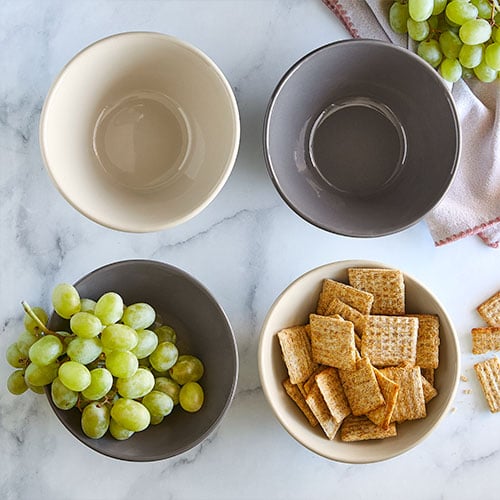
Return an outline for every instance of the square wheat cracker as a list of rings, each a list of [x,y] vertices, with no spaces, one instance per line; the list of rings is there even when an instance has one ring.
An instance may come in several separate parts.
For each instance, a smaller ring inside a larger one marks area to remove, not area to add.
[[[485,397],[491,412],[495,413],[500,411],[500,361],[496,356],[474,365],[475,372],[482,388],[483,393]]]
[[[295,384],[303,382],[309,378],[317,366],[312,359],[311,347],[308,335],[304,326],[296,326],[280,330],[277,334],[282,352],[283,359],[287,368],[291,383]]]
[[[489,326],[500,326],[500,291],[489,298],[477,307],[477,311]]]
[[[366,324],[367,316],[361,313],[356,309],[350,306],[337,298],[333,298],[330,303],[326,311],[325,315],[329,316],[336,315],[340,315],[344,320],[349,321],[353,323],[355,332],[361,336]]]
[[[383,374],[395,382],[399,384],[399,392],[395,408],[392,416],[391,421],[400,423],[405,421],[418,419],[426,417],[426,408],[421,375],[420,368],[407,365],[396,367],[384,368],[380,370]]]
[[[369,360],[365,358],[362,358],[357,361],[355,370],[339,370],[339,375],[353,415],[363,415],[383,405],[385,402],[375,375],[374,369]]]
[[[426,404],[435,397],[437,396],[438,392],[436,388],[421,374],[422,382],[422,386],[424,397],[425,402]]]
[[[389,427],[393,412],[396,405],[398,393],[399,393],[399,385],[384,375],[377,369],[375,369],[375,374],[383,397],[385,401],[385,404],[378,408],[367,413],[366,416],[374,423],[384,429]]]
[[[374,366],[378,367],[393,366],[398,365],[404,362],[409,362],[415,365],[418,330],[418,319],[406,316],[368,316],[365,330],[361,338],[361,357],[368,357]]]
[[[372,294],[374,298],[372,307],[371,314],[396,315],[401,315],[405,314],[405,293],[404,278],[402,272],[396,269],[370,268],[348,268],[349,284],[356,288]]]
[[[334,417],[331,414],[317,385],[318,384],[314,384],[306,398],[306,402],[329,440],[333,440],[340,426],[341,422],[336,421]]]
[[[440,327],[439,316],[432,314],[408,314],[409,317],[416,317],[419,321],[418,326],[418,330],[416,352],[416,359],[415,364],[423,368],[437,368],[439,364]]]
[[[327,367],[324,365],[319,365],[305,382],[298,384],[299,389],[305,398],[310,391],[313,386],[316,382],[315,379],[316,375],[322,371]]]
[[[431,368],[421,368],[421,373],[424,378],[433,386],[436,384],[434,384],[435,376],[435,369]]]
[[[472,340],[472,354],[481,354],[485,353],[489,351],[500,351],[500,327],[483,327],[481,328],[474,328],[471,330]]]
[[[338,368],[349,369],[354,369],[356,364],[356,352],[354,328],[352,323],[350,322],[329,317],[310,314],[311,336],[311,342],[312,358],[314,362]]]
[[[372,422],[365,416],[355,416],[351,415],[346,418],[343,423],[340,430],[340,437],[342,441],[349,442],[376,439],[382,439],[395,436],[397,435],[396,425],[393,423],[388,426],[387,429],[383,429]]]
[[[363,314],[368,314],[370,313],[373,301],[373,295],[343,283],[330,279],[323,280],[322,290],[319,297],[316,313],[320,315],[326,315],[326,311],[333,298],[336,298],[356,309]]]
[[[288,395],[295,403],[302,412],[309,422],[311,426],[315,427],[319,423],[318,421],[307,404],[305,399],[297,385],[291,383],[289,379],[285,379],[282,384],[285,390]]]
[[[345,417],[352,412],[345,394],[336,368],[327,368],[314,377],[316,382],[331,414],[337,422],[341,422]]]

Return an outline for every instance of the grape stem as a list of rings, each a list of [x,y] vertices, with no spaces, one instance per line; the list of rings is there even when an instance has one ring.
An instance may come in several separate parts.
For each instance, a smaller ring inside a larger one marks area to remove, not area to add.
[[[23,301],[21,303],[25,312],[33,319],[41,331],[46,334],[50,334],[54,335],[55,333],[46,327],[43,323],[38,317],[27,302]]]

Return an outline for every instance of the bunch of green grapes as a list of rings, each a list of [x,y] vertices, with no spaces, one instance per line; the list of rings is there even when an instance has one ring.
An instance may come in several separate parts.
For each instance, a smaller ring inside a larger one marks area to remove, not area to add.
[[[396,33],[407,33],[410,38],[418,42],[417,54],[438,70],[442,77],[449,82],[455,82],[462,78],[475,77],[484,82],[492,82],[497,80],[500,69],[500,0],[397,0],[391,6],[389,12],[389,24]]]
[[[204,366],[199,358],[186,354],[180,355],[176,343],[176,333],[174,329],[158,322],[154,309],[147,303],[124,304],[121,296],[114,292],[105,293],[97,301],[81,297],[74,286],[64,283],[56,286],[52,295],[52,307],[60,317],[69,320],[68,331],[50,331],[46,325],[48,317],[43,309],[23,304],[26,314],[24,320],[25,329],[16,342],[8,347],[6,354],[7,362],[16,369],[7,380],[8,391],[16,395],[24,393],[28,388],[38,393],[44,393],[44,386],[51,384],[51,397],[56,407],[65,411],[77,407],[81,412],[81,428],[89,438],[100,439],[108,430],[115,439],[124,440],[152,425],[159,424],[178,405],[187,412],[197,412],[204,404],[204,390],[198,382],[204,374]]]

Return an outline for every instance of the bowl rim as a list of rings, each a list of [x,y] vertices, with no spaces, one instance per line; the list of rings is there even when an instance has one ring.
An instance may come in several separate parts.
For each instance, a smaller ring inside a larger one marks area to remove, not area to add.
[[[196,46],[182,39],[172,35],[154,31],[126,31],[113,34],[97,40],[81,49],[63,65],[52,82],[47,92],[42,108],[39,120],[38,133],[39,148],[45,169],[58,191],[71,206],[90,220],[107,228],[130,233],[142,233],[155,232],[182,224],[199,214],[215,199],[227,181],[235,165],[240,147],[241,131],[240,113],[234,92],[227,78],[213,59]],[[137,38],[146,36],[160,39],[188,50],[205,62],[207,66],[216,74],[226,94],[231,111],[233,132],[231,153],[226,162],[223,173],[214,184],[213,188],[207,197],[182,217],[153,224],[129,225],[125,223],[118,223],[111,217],[93,214],[83,206],[71,199],[61,186],[51,167],[47,153],[46,140],[46,134],[47,118],[53,101],[69,67],[77,63],[84,55],[100,46],[121,38]]]
[[[266,362],[271,346],[271,341],[276,332],[269,329],[269,324],[275,310],[283,298],[291,289],[295,288],[305,279],[315,274],[322,277],[326,271],[344,269],[351,267],[371,267],[389,269],[396,269],[396,267],[378,261],[359,259],[350,259],[331,262],[319,266],[307,271],[291,282],[277,297],[272,304],[263,322],[260,332],[258,350],[258,368],[262,389],[266,399],[279,423],[298,443],[314,453],[327,459],[342,463],[355,464],[375,463],[389,460],[408,452],[426,439],[440,424],[449,412],[457,392],[460,378],[461,360],[458,336],[453,323],[445,308],[429,288],[409,274],[402,270],[404,278],[410,280],[425,291],[441,310],[450,328],[450,347],[456,358],[453,382],[442,410],[432,426],[413,442],[402,448],[377,459],[366,459],[361,455],[358,460],[348,459],[334,452],[330,453],[322,452],[302,440],[299,432],[295,432],[288,424],[287,412],[279,407],[273,399],[270,389],[272,374],[272,368]]]
[[[73,283],[77,289],[80,283],[96,273],[111,268],[134,265],[151,265],[161,267],[185,278],[203,292],[217,309],[224,321],[231,340],[231,348],[234,358],[234,373],[228,397],[221,411],[210,427],[194,441],[179,450],[174,454],[165,455],[161,454],[149,455],[143,458],[127,458],[113,453],[109,453],[92,445],[94,441],[83,441],[72,427],[68,426],[62,417],[64,411],[56,407],[52,400],[50,390],[51,384],[44,386],[45,395],[49,406],[63,427],[81,443],[98,454],[126,462],[139,463],[160,461],[178,457],[201,444],[215,432],[221,424],[227,413],[235,397],[239,375],[239,358],[235,333],[226,313],[213,294],[195,277],[186,271],[174,265],[160,261],[148,259],[128,259],[109,263],[89,272]],[[49,322],[55,313],[53,309],[49,317]]]
[[[391,235],[406,230],[419,222],[441,201],[448,191],[456,174],[462,151],[462,133],[456,105],[452,95],[450,89],[434,68],[415,53],[410,50],[387,41],[369,38],[355,38],[338,40],[322,45],[308,52],[293,63],[286,71],[276,85],[268,102],[264,117],[262,136],[263,151],[267,171],[275,187],[283,201],[300,217],[309,223],[329,233],[356,238],[372,238]],[[290,78],[305,62],[313,57],[318,53],[339,46],[350,45],[354,44],[380,47],[404,54],[410,58],[430,75],[442,89],[449,104],[455,131],[456,147],[453,163],[447,184],[443,188],[436,201],[426,207],[425,212],[407,224],[391,229],[374,233],[357,231],[339,230],[317,221],[298,207],[289,199],[276,174],[270,154],[270,122],[277,99]]]

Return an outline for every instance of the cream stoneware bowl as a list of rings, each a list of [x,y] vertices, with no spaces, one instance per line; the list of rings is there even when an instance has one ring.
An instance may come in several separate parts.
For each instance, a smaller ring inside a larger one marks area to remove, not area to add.
[[[439,394],[427,404],[427,418],[398,424],[398,436],[386,439],[355,442],[341,442],[338,436],[330,442],[320,429],[311,427],[296,405],[287,395],[282,387],[282,382],[287,376],[276,332],[285,327],[307,323],[309,313],[315,310],[323,279],[329,278],[347,283],[347,268],[352,267],[368,267],[385,268],[390,267],[378,262],[359,260],[350,260],[327,264],[307,272],[292,283],[280,294],[270,309],[261,330],[258,358],[261,383],[266,397],[273,411],[281,424],[295,440],[313,452],[329,459],[347,463],[370,463],[390,459],[410,450],[430,435],[449,411],[456,392],[459,379],[460,363],[458,340],[451,320],[437,298],[424,285],[404,272],[404,277],[406,292],[406,313],[427,313],[438,314],[440,321],[440,343],[439,366],[435,373],[435,386]]]
[[[240,136],[240,128],[238,108],[232,89],[222,72],[210,58],[194,46],[168,35],[145,32],[120,33],[100,40],[81,51],[65,66],[51,87],[42,110],[40,126],[40,146],[45,165],[56,186],[69,203],[93,221],[114,229],[132,232],[156,231],[179,224],[195,216],[215,198],[230,174],[236,159]]]

